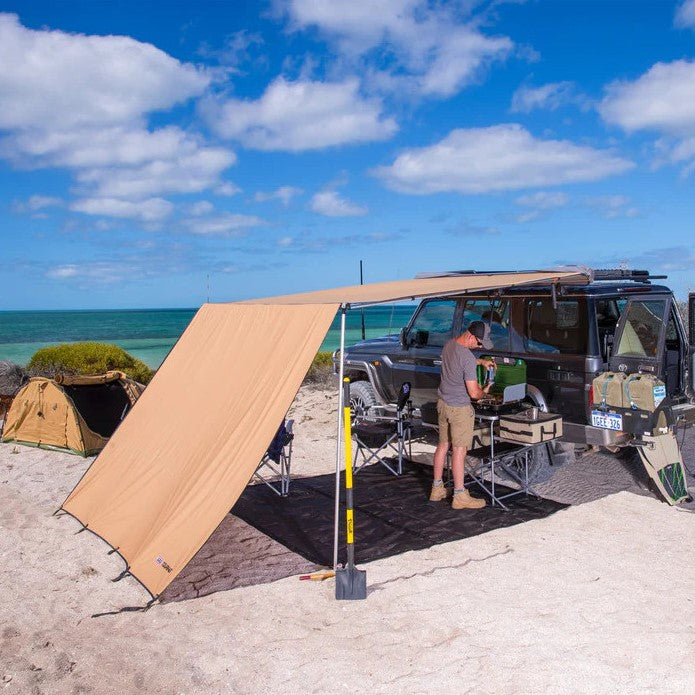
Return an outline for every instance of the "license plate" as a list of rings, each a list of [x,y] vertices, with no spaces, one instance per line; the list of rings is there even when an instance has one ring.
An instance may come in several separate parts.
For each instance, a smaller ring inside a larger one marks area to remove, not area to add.
[[[592,411],[591,415],[592,419],[592,426],[610,430],[621,431],[622,429],[622,414],[607,413],[596,411]]]

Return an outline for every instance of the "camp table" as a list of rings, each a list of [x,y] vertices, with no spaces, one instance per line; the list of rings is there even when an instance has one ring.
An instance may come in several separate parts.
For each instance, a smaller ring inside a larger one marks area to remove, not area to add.
[[[478,459],[479,464],[472,473],[470,464],[466,466],[468,476],[473,480],[466,485],[476,483],[490,496],[492,505],[499,504],[503,509],[509,510],[502,500],[521,494],[532,494],[537,497],[541,496],[529,486],[528,463],[529,452],[539,446],[545,446],[545,443],[539,444],[521,444],[513,443],[499,439],[494,430],[495,426],[501,416],[500,412],[476,410],[475,415],[476,421],[489,427],[489,445],[471,449],[467,454]],[[520,485],[520,489],[502,494],[496,494],[496,468],[501,469],[513,480]],[[511,465],[521,459],[524,463],[521,473]],[[489,470],[490,480],[486,481],[483,476]]]

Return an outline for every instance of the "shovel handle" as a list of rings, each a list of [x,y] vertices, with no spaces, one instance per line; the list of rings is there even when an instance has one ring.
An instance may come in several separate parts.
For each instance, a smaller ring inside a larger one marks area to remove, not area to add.
[[[346,376],[343,381],[343,402],[344,406],[343,411],[344,433],[345,465],[346,499],[346,532],[348,563],[348,567],[354,567],[354,523],[353,500],[353,481],[352,458],[350,393],[350,379]]]

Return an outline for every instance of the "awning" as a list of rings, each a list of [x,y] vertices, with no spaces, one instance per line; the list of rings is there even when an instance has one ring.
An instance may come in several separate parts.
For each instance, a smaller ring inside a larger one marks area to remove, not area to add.
[[[125,559],[128,571],[157,597],[200,548],[238,499],[285,415],[340,305],[384,302],[557,281],[587,283],[587,276],[576,271],[482,274],[381,283],[228,304],[202,306],[139,400],[62,507],[112,546]]]
[[[372,304],[455,294],[464,292],[483,291],[520,285],[544,285],[556,281],[565,284],[586,284],[588,280],[587,271],[574,267],[564,269],[499,273],[477,273],[473,274],[403,280],[352,286],[258,299],[248,300],[242,303],[249,304],[274,304],[278,305],[299,304]]]

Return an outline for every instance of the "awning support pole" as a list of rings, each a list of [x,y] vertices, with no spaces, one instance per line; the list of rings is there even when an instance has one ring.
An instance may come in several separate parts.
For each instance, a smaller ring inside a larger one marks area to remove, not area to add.
[[[335,500],[334,523],[334,545],[333,564],[334,570],[338,570],[338,548],[339,526],[340,484],[340,471],[341,449],[342,434],[343,395],[344,361],[345,333],[346,305],[342,303],[341,308],[340,356],[338,389],[339,397],[336,448]]]

